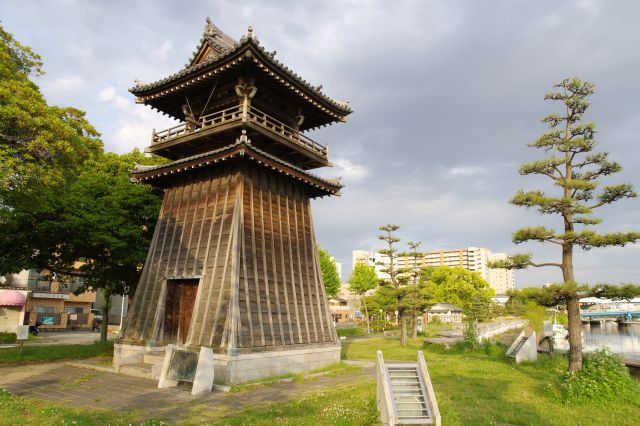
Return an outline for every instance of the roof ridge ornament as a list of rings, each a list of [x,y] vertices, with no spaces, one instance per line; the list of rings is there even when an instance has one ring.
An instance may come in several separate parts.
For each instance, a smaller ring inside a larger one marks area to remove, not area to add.
[[[257,37],[253,32],[253,28],[250,24],[247,29],[247,32],[241,37],[240,42],[242,43],[249,40],[253,40],[255,44],[259,45],[259,41]]]
[[[241,132],[241,136],[240,137],[236,139],[236,144],[240,144],[242,143],[251,145],[251,140],[248,138],[246,130],[243,129]]]

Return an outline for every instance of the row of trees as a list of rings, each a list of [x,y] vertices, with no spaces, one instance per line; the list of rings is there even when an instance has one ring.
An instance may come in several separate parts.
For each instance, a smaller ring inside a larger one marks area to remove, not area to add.
[[[417,319],[428,307],[440,302],[452,303],[461,307],[469,318],[484,318],[488,312],[494,292],[478,272],[472,272],[460,267],[421,267],[421,254],[418,250],[421,243],[411,241],[407,242],[408,252],[399,252],[396,245],[401,241],[395,232],[401,227],[390,224],[379,228],[383,232],[379,237],[387,246],[379,251],[388,260],[381,263],[380,271],[389,278],[378,279],[374,266],[362,263],[356,264],[349,282],[349,290],[360,296],[361,304],[365,311],[365,319],[368,331],[370,329],[369,318],[372,312],[382,311],[386,313],[397,313],[400,326],[400,337],[401,345],[406,345],[408,337],[408,324],[412,323],[412,338],[417,336]],[[400,266],[399,257],[409,260],[409,267]],[[375,293],[367,298],[363,296],[372,289],[376,289]]]

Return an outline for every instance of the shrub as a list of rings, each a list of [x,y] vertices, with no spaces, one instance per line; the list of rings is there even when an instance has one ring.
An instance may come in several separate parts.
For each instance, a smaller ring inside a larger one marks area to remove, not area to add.
[[[17,337],[16,333],[6,333],[2,332],[1,334],[0,332],[0,343],[6,344],[9,343],[15,343],[17,339]]]
[[[463,334],[463,345],[465,349],[470,351],[480,348],[480,344],[478,336],[477,325],[474,321],[469,321],[465,323]]]
[[[433,316],[429,322],[428,324],[437,325],[443,324],[442,323],[439,316]]]
[[[620,355],[612,353],[606,349],[602,349],[584,356],[582,370],[575,373],[562,371],[560,386],[564,402],[584,402],[603,401],[623,398],[633,392],[635,387],[632,379]]]

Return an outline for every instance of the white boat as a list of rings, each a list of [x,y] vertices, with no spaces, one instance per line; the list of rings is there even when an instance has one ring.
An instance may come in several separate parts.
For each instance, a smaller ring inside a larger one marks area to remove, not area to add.
[[[552,326],[552,337],[555,339],[567,339],[569,334],[568,330],[562,324],[554,323]]]

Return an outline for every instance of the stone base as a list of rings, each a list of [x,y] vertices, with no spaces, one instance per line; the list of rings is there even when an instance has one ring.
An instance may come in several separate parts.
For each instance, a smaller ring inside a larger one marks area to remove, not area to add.
[[[319,369],[340,362],[340,343],[323,346],[273,351],[267,351],[234,355],[222,354],[213,354],[214,376],[216,383],[237,384],[269,377],[303,373]],[[121,365],[142,362],[144,355],[153,352],[163,351],[164,347],[139,346],[122,344],[115,344],[114,349],[114,366],[118,372]]]
[[[145,355],[157,354],[159,353],[164,354],[166,348],[162,347],[148,346],[124,344],[115,343],[114,346],[113,364],[115,369],[119,372],[122,365],[131,364],[142,364]]]
[[[214,354],[215,383],[237,384],[269,377],[308,372],[340,362],[340,343],[334,345],[277,351],[232,355]]]

